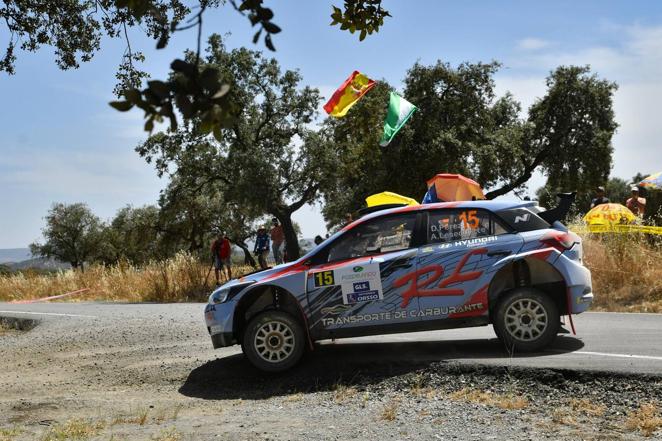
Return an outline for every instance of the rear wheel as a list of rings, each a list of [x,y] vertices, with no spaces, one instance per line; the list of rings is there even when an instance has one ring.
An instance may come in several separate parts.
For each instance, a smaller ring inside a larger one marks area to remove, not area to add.
[[[494,315],[494,329],[497,335],[509,350],[514,350],[528,352],[541,350],[548,346],[555,338],[559,330],[560,320],[558,309],[554,301],[547,294],[532,288],[520,288],[507,293],[499,302]]]
[[[278,311],[265,311],[255,316],[249,323],[243,335],[242,348],[249,361],[260,370],[271,372],[279,372],[289,369],[299,362],[304,352],[305,346],[305,338],[303,329],[297,320],[289,314]]]

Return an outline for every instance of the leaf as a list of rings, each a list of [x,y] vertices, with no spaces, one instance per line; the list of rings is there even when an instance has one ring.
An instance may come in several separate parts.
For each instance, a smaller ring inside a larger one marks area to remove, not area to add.
[[[166,32],[163,32],[160,37],[157,43],[156,47],[157,49],[161,49],[165,48],[168,42],[169,36]]]
[[[360,41],[363,41],[366,37],[367,33],[366,29],[362,29],[359,38]]]
[[[187,75],[192,75],[195,71],[195,66],[180,59],[175,59],[171,64],[171,69],[174,71],[183,73]]]
[[[269,50],[274,51],[275,51],[275,48],[272,42],[270,34],[267,34],[265,37],[265,44]]]
[[[170,88],[165,82],[157,80],[153,80],[147,82],[150,92],[151,91],[156,95],[162,99],[167,98],[170,94]]]
[[[246,0],[239,6],[239,11],[251,10],[255,9],[258,5],[259,4],[258,0]]]
[[[141,100],[141,92],[138,90],[134,88],[130,88],[128,89],[124,89],[123,92],[124,97],[125,96],[126,100],[134,104],[138,104]]]
[[[211,91],[215,90],[219,88],[219,75],[220,73],[217,68],[211,67],[209,66],[204,69],[200,75],[199,82],[202,87],[206,89]]]
[[[130,110],[133,106],[133,103],[126,101],[113,101],[109,103],[109,105],[117,110],[122,112]]]
[[[256,32],[253,38],[253,43],[256,44],[261,36],[262,30],[261,28],[260,30]]]
[[[281,32],[281,28],[278,26],[270,22],[267,22],[263,23],[263,26],[266,31],[272,34],[275,34]]]
[[[181,113],[183,117],[187,119],[193,116],[194,110],[192,104],[187,95],[178,95],[176,98],[176,104]]]
[[[150,117],[149,117],[145,123],[144,127],[144,131],[151,133],[153,131],[154,125],[154,117],[152,116]]]
[[[223,84],[217,92],[213,95],[212,99],[216,99],[221,98],[227,94],[230,90],[230,85],[228,84]]]

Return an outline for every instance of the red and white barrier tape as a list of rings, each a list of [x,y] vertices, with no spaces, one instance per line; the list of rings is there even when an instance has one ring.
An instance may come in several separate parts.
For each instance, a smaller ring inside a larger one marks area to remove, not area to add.
[[[67,297],[81,293],[89,290],[89,288],[84,288],[75,291],[69,292],[62,294],[43,298],[24,300],[18,300],[12,301],[9,303],[18,304],[28,304],[33,303],[44,302],[56,299]]]

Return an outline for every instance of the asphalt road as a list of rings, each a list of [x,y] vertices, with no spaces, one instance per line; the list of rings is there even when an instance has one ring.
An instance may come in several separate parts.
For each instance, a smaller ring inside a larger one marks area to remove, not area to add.
[[[496,339],[491,327],[487,327],[366,337],[322,342],[313,356],[337,360],[345,358],[353,361],[378,362],[382,361],[399,363],[450,360],[466,363],[494,364],[498,365],[662,375],[662,314],[589,313],[573,317],[578,335],[565,334],[558,337],[553,346],[544,352],[533,354],[507,354]],[[152,341],[159,341],[159,326],[153,326],[156,321],[166,326],[176,323],[178,328],[189,326],[193,332],[181,336],[192,345],[211,346],[204,327],[202,312],[204,304],[114,304],[92,303],[53,303],[17,304],[0,303],[0,317],[12,317],[36,320],[42,323],[29,332],[36,339],[40,333],[49,333],[54,326],[60,332],[69,333],[72,342],[80,330],[99,328],[111,333],[124,334],[140,326],[140,322],[149,322]],[[239,346],[213,351],[215,357],[230,357],[240,352]],[[143,339],[150,340],[150,335],[142,335]]]

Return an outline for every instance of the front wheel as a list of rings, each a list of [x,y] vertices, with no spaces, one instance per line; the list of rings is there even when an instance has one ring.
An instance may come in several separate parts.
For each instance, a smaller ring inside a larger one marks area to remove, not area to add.
[[[509,350],[528,352],[538,351],[544,349],[554,340],[559,330],[560,318],[557,306],[549,296],[542,292],[532,288],[520,288],[506,294],[499,302],[495,311],[493,324],[496,334]]]
[[[303,355],[305,347],[305,337],[303,329],[297,320],[289,314],[278,311],[265,311],[255,316],[249,323],[243,336],[242,348],[249,361],[260,370],[271,372],[279,372],[287,370],[297,364]]]

